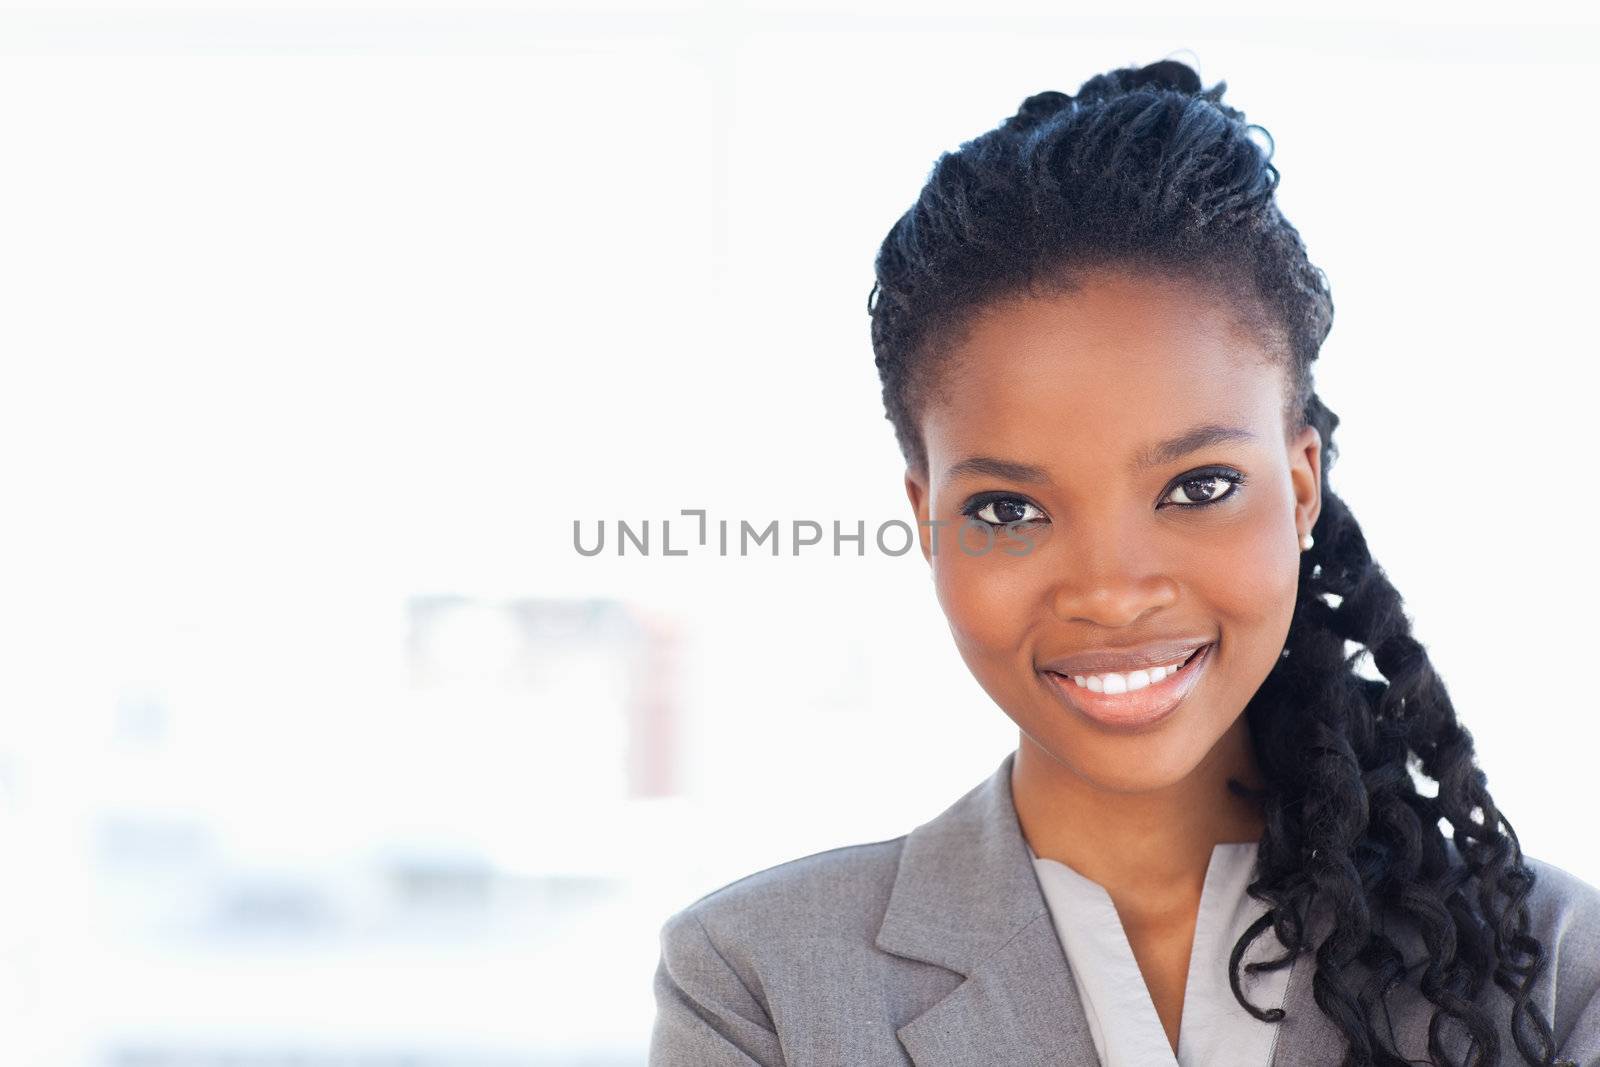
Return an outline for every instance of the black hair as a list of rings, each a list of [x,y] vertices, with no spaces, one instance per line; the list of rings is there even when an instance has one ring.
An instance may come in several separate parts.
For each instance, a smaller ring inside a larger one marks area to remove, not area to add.
[[[1222,288],[1286,372],[1285,423],[1289,435],[1315,425],[1323,442],[1321,500],[1312,550],[1301,553],[1297,601],[1283,653],[1245,710],[1267,787],[1256,792],[1230,779],[1230,790],[1261,800],[1266,818],[1251,895],[1272,905],[1233,947],[1229,978],[1237,1001],[1256,1018],[1275,1023],[1286,1013],[1249,1004],[1239,982],[1244,950],[1271,925],[1288,952],[1280,959],[1247,965],[1250,971],[1284,968],[1301,952],[1315,952],[1314,1001],[1348,1039],[1344,1067],[1407,1064],[1380,1028],[1391,989],[1408,983],[1434,1004],[1427,1045],[1436,1062],[1454,1066],[1442,1043],[1443,1025],[1452,1020],[1470,1036],[1467,1065],[1499,1063],[1500,1033],[1481,997],[1490,981],[1507,993],[1514,1044],[1529,1064],[1553,1064],[1552,1027],[1535,1008],[1532,991],[1548,967],[1544,946],[1529,933],[1527,900],[1535,883],[1514,831],[1488,792],[1472,739],[1404,613],[1403,600],[1371,554],[1351,510],[1328,486],[1338,416],[1315,394],[1311,367],[1332,325],[1333,306],[1326,276],[1309,261],[1300,235],[1278,210],[1271,134],[1222,101],[1227,82],[1203,90],[1198,72],[1181,62],[1167,60],[1096,74],[1073,95],[1051,90],[1030,96],[999,126],[939,156],[915,203],[891,228],[878,251],[868,309],[886,413],[910,469],[928,473],[918,420],[944,358],[978,314],[1002,300],[1072,286],[1098,266],[1169,272]],[[1427,955],[1409,964],[1385,929],[1394,920],[1413,927]],[[1332,920],[1319,945],[1310,945],[1309,916],[1319,902]],[[1413,766],[1437,783],[1436,795],[1419,792]],[[1382,678],[1364,678],[1355,667],[1367,653]]]

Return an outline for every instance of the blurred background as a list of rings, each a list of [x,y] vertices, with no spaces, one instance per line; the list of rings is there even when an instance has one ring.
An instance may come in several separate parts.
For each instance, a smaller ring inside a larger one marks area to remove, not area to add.
[[[1590,455],[1595,390],[1595,21],[1575,6],[1345,4],[1312,16],[1287,7],[1101,6],[1019,3],[547,2],[458,8],[275,6],[0,8],[0,848],[0,1063],[58,1067],[485,1067],[644,1064],[660,925],[672,911],[746,873],[815,851],[904,834],[992,772],[1016,734],[957,657],[919,555],[880,552],[872,531],[911,516],[867,341],[875,248],[941,153],[1009,116],[1024,97],[1123,64],[1183,57],[1276,138],[1281,203],[1330,277],[1339,313],[1317,379],[1342,421],[1334,485],[1351,503],[1441,671],[1525,851],[1600,883],[1600,849],[1590,825],[1600,704],[1584,668],[1596,639]],[[781,553],[717,554],[688,510],[716,523],[783,524]],[[794,521],[818,522],[825,544],[794,554]],[[652,540],[619,556],[619,520]],[[868,538],[831,552],[831,523]]]

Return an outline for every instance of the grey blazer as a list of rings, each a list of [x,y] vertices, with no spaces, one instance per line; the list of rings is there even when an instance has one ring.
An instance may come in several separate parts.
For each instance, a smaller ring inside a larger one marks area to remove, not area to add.
[[[1090,1031],[1018,822],[1010,790],[1011,752],[995,772],[938,816],[899,838],[824,851],[759,871],[705,895],[669,917],[660,931],[661,956],[653,978],[656,1014],[649,1047],[650,1067],[890,1067],[1024,1067],[1098,1063]],[[1536,1005],[1553,1024],[1559,1059],[1600,1067],[1600,891],[1561,868],[1524,856],[1537,878],[1530,901],[1531,933],[1540,938],[1552,965],[1537,987]],[[1312,1000],[1313,955],[1303,954],[1294,961],[1271,1063],[1275,1067],[1340,1064],[1346,1040]],[[1429,1063],[1427,1024],[1433,1006],[1418,993],[1413,1004],[1393,1013],[1397,1049],[1418,1063]],[[1491,983],[1481,1001],[1500,1022],[1503,1065],[1523,1063],[1509,1032],[1510,999]],[[1466,1035],[1452,1022],[1442,1027],[1445,1048],[1457,1062],[1464,1062]],[[1313,945],[1327,929],[1327,916],[1312,915]],[[1411,960],[1422,948],[1391,932]]]

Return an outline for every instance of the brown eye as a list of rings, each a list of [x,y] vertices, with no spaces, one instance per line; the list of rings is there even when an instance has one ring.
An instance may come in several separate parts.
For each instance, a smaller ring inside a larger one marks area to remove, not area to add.
[[[1004,526],[1024,522],[1034,521],[1043,517],[1042,509],[1020,498],[1002,497],[991,499],[966,510],[965,514],[987,524],[994,526]]]
[[[1186,507],[1202,506],[1216,503],[1234,494],[1237,486],[1242,483],[1243,478],[1229,473],[1216,472],[1183,478],[1167,496],[1167,502]],[[1182,499],[1173,499],[1175,494],[1181,494]]]

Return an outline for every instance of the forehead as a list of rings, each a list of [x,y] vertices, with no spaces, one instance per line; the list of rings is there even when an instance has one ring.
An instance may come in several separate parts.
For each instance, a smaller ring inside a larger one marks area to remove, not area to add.
[[[1239,308],[1218,290],[1179,279],[1107,272],[1086,276],[1078,288],[1062,294],[1011,299],[993,305],[973,321],[964,336],[947,350],[923,413],[923,433],[930,457],[976,452],[1047,463],[1052,455],[1129,455],[1162,438],[1205,421],[1248,425],[1270,442],[1274,426],[1281,437],[1285,373]]]

